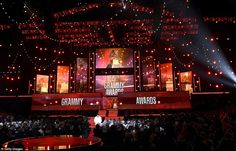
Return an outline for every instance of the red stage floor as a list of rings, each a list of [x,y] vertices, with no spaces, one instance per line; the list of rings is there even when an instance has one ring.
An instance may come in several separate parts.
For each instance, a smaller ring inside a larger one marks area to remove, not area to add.
[[[70,150],[87,149],[91,148],[91,150],[95,148],[100,146],[101,142],[101,139],[96,137],[93,137],[83,138],[79,136],[65,135],[61,135],[57,136],[47,136],[35,137],[19,139],[10,141],[3,144],[3,146],[2,150],[29,150],[27,151],[36,150]]]

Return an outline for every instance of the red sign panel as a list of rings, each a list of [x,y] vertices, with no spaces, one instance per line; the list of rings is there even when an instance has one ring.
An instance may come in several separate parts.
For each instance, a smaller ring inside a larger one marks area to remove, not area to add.
[[[126,104],[146,105],[153,105],[161,103],[167,103],[184,102],[189,102],[190,100],[189,92],[136,92],[133,93],[119,93],[118,98],[119,103]]]
[[[75,109],[75,110],[79,109],[94,108],[91,106],[96,106],[98,107],[102,102],[102,94],[100,93],[72,93],[70,94],[34,94],[32,97],[32,110],[66,110],[70,109],[71,110]]]

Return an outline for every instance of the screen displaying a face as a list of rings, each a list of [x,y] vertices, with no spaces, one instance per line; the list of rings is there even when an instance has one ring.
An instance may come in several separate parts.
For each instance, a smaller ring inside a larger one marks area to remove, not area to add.
[[[48,88],[49,76],[47,75],[37,75],[36,78],[36,92],[39,93],[48,93]]]
[[[186,72],[181,72],[180,75],[180,83],[186,83],[191,84],[192,82],[192,72],[190,71]]]
[[[98,92],[102,93],[106,96],[117,96],[119,92],[133,92],[134,90],[134,86],[133,75],[104,75],[100,76],[96,76],[96,92]]]
[[[192,89],[192,72],[190,71],[186,72],[182,72],[179,74],[180,78],[179,76],[180,80],[180,90],[183,91],[191,91]]]
[[[162,89],[168,91],[173,91],[173,76],[172,67],[172,63],[163,63],[165,64],[161,64],[160,67],[161,73],[161,77]]]
[[[124,48],[105,48],[101,49],[98,49],[96,52],[96,67],[97,69],[114,68],[133,68],[133,53],[132,49]]]
[[[58,66],[57,71],[57,93],[68,93],[69,85],[69,66]]]

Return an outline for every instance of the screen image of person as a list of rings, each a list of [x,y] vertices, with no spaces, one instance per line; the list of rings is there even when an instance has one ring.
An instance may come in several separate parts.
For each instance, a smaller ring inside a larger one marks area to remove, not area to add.
[[[48,77],[46,76],[37,76],[37,80],[36,91],[39,93],[47,93],[48,91]]]
[[[119,55],[119,53],[117,49],[113,49],[110,53],[109,55],[110,61],[106,68],[118,68],[122,67],[122,61]]]

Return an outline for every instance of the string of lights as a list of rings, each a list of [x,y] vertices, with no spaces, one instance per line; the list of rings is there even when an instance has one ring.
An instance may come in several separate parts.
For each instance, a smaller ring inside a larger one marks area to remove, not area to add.
[[[2,24],[1,23],[0,28],[1,31],[6,30],[11,28],[11,25],[6,24]]]
[[[204,22],[209,23],[236,23],[236,17],[228,16],[224,16],[226,17],[203,17]]]
[[[75,7],[70,9],[55,13],[53,15],[54,18],[58,19],[62,17],[64,17],[70,15],[74,15],[80,13],[89,11],[95,9],[95,8],[99,8],[100,6],[100,4],[96,3],[92,4],[87,4],[77,7]]]
[[[44,70],[44,71],[51,67],[56,63],[58,63],[57,61],[59,57],[61,54],[61,53],[65,53],[63,51],[61,52],[62,51],[56,52],[58,51],[54,50],[54,53],[58,53],[57,54],[54,59],[50,60],[52,61],[50,62],[47,61],[47,65],[43,65],[39,64],[34,60],[38,58],[36,57],[34,57],[34,59],[30,56],[24,44],[22,45],[23,47],[23,51],[28,59],[33,66],[34,64],[34,68],[37,70]],[[38,59],[41,60],[46,60],[44,59]]]
[[[145,7],[137,4],[133,2],[129,3],[123,2],[118,2],[114,3],[110,3],[109,5],[111,8],[116,7],[121,7],[123,9],[129,9],[135,12],[143,12],[151,14],[155,13],[153,12],[155,11],[151,8]]]
[[[15,17],[10,16],[8,12],[4,6],[4,3],[2,2],[0,3],[1,9],[7,17],[9,20],[15,24],[28,24],[32,21],[31,20],[30,18],[35,15],[32,14],[31,16],[28,20],[24,21],[19,21],[14,18]],[[8,27],[7,29],[11,27],[12,26]],[[18,27],[19,29],[21,28],[19,27]],[[25,9],[25,4],[24,7]]]
[[[16,63],[17,59],[21,57],[20,50],[19,48],[16,53],[15,51],[14,53],[14,57],[12,61],[11,63],[10,61],[10,65],[7,65],[7,71],[0,72],[2,78],[6,78],[8,80],[14,80],[14,77],[17,77],[17,79],[20,79],[19,74],[21,73],[20,69],[21,71],[21,67],[20,65],[16,65]]]

